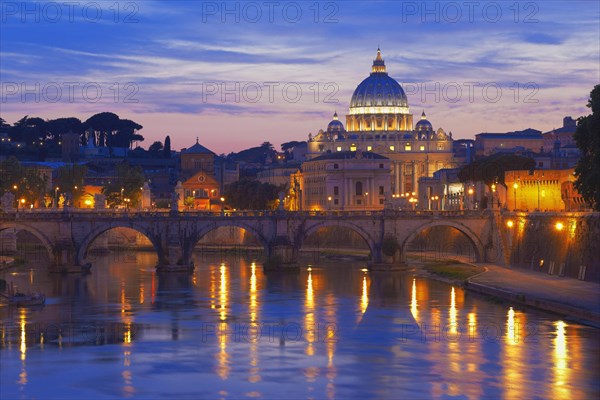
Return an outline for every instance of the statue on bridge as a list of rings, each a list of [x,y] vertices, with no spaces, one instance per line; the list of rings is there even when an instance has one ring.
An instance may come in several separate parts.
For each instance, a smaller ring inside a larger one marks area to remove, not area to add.
[[[171,195],[171,211],[176,212],[180,211],[179,210],[179,203],[180,197],[179,193],[175,192],[174,191]]]
[[[3,211],[8,212],[14,210],[14,207],[15,197],[13,193],[7,191],[4,194],[1,198],[0,201],[1,202]]]

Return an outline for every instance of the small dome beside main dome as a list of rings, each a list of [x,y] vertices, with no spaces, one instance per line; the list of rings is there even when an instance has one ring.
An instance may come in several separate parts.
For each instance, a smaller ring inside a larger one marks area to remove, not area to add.
[[[333,120],[328,124],[327,131],[330,132],[343,132],[345,131],[343,123],[339,121],[338,116],[336,111],[333,116]]]
[[[423,111],[420,119],[415,126],[415,130],[420,131],[433,131],[433,127],[431,123],[428,121],[424,111]]]

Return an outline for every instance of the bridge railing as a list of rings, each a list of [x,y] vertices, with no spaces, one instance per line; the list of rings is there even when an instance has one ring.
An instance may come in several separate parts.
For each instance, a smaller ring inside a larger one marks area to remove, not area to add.
[[[221,212],[192,210],[173,211],[165,209],[151,209],[147,210],[133,209],[81,209],[77,208],[63,209],[21,209],[8,212],[0,210],[0,216],[16,218],[28,218],[34,215],[52,219],[78,216],[98,216],[119,218],[128,217],[133,218],[148,217],[163,218],[176,216],[183,218],[222,218],[226,217],[247,218],[277,217],[300,218],[345,218],[352,217],[389,218],[408,218],[479,217],[490,214],[490,210],[450,210],[446,211],[420,210],[326,210],[318,211],[311,210],[301,211],[267,210],[226,210]]]

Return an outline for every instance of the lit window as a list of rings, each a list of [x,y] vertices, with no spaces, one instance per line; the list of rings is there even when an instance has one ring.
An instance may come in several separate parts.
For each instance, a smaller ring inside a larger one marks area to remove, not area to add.
[[[371,151],[372,150],[372,146],[367,146],[367,151]]]
[[[350,151],[356,151],[357,149],[356,145],[352,144],[350,148]]]
[[[391,151],[394,151],[395,149],[395,145],[394,147],[393,145],[389,147]]]
[[[420,151],[425,151],[425,146],[423,145],[420,146]]]
[[[342,151],[342,147],[341,146],[337,146],[337,151],[340,152]]]
[[[412,150],[412,146],[410,144],[406,144],[405,147],[405,151],[410,151]]]

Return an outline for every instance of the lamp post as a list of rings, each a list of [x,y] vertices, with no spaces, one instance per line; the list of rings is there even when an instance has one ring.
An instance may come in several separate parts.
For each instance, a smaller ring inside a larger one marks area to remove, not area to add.
[[[55,208],[58,208],[59,204],[57,193],[60,188],[57,186],[54,191],[55,191],[54,199],[55,203]]]
[[[362,208],[366,209],[368,200],[368,194],[370,193],[366,192],[365,191],[364,202],[364,207]]]
[[[221,207],[221,215],[224,215],[224,205],[225,199],[224,197],[220,197]]]
[[[328,196],[328,210],[331,210],[331,205],[332,197],[330,196]]]
[[[519,186],[517,182],[514,182],[513,186],[514,192],[514,211],[516,211],[517,205],[517,200],[516,193]]]
[[[124,201],[124,190],[126,189],[122,188],[121,189],[120,193],[121,199],[122,204]]]

